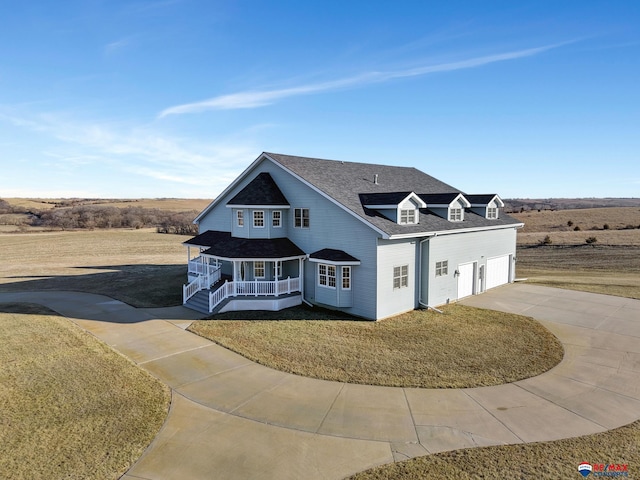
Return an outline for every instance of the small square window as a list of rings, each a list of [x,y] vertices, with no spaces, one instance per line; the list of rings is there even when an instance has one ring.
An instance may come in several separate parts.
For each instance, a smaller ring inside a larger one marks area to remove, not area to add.
[[[408,265],[394,267],[393,272],[393,288],[395,289],[399,288],[408,287]]]
[[[435,275],[436,276],[444,276],[448,274],[448,261],[439,261],[441,262],[436,262]]]
[[[487,219],[497,219],[498,217],[497,207],[488,207],[487,210]]]
[[[413,209],[403,209],[400,213],[400,223],[403,224],[415,224],[416,222],[416,211]]]
[[[462,221],[462,209],[460,208],[450,208],[449,213],[449,220],[452,221]]]

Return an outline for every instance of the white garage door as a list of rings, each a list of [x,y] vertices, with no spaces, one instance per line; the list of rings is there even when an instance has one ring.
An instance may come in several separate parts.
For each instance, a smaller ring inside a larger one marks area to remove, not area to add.
[[[459,265],[458,270],[459,274],[458,279],[458,299],[464,298],[473,294],[474,278],[474,264],[472,263],[465,264]]]
[[[510,262],[510,258],[509,254],[504,256],[498,257],[487,260],[486,277],[486,290],[509,282]]]

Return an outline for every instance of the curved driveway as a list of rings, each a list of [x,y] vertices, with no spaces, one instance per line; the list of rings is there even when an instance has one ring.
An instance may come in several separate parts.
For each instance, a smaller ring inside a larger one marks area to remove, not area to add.
[[[136,309],[118,301],[98,295],[60,292],[0,293],[0,302],[27,301],[44,304],[64,315],[141,366],[172,388],[172,407],[166,423],[147,451],[123,479],[279,478],[341,478],[373,466],[425,454],[467,447],[552,440],[599,432],[630,423],[640,417],[640,301],[616,297],[514,283],[464,300],[464,304],[536,317],[563,342],[566,356],[558,366],[540,376],[501,386],[444,390],[379,387],[315,380],[279,372],[254,363],[204,339],[184,331],[194,313],[181,307],[166,309]]]

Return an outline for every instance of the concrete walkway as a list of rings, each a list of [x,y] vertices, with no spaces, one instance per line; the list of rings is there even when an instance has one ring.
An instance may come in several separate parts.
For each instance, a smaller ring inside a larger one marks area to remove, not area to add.
[[[123,479],[199,479],[203,478],[250,479],[341,478],[373,466],[435,452],[467,447],[552,440],[599,432],[624,425],[640,418],[640,301],[515,283],[463,300],[464,304],[528,315],[538,319],[560,339],[565,347],[565,358],[555,369],[537,377],[501,386],[451,390],[378,387],[315,380],[279,372],[259,365],[184,330],[194,313],[181,307],[169,309],[138,309],[99,295],[57,292],[23,293],[0,293],[0,302],[27,301],[43,304],[65,315],[173,388],[172,407],[164,427],[149,448]]]

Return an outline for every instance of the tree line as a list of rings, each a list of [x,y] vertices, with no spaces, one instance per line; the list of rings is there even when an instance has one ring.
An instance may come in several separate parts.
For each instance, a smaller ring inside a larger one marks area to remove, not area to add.
[[[21,214],[21,221],[23,225],[65,230],[80,229],[131,228],[135,229],[155,227],[159,233],[168,233],[189,235],[198,233],[198,228],[192,222],[198,212],[194,211],[178,212],[168,211],[155,208],[147,208],[134,206],[121,208],[111,206],[85,205],[63,208],[56,208],[40,211],[32,211],[11,205],[7,201],[0,199],[0,214]]]

